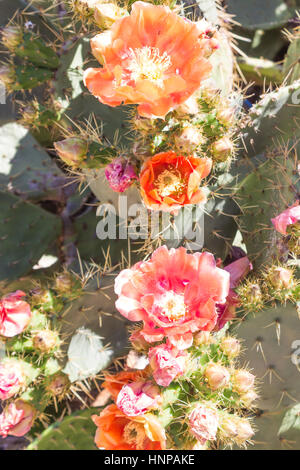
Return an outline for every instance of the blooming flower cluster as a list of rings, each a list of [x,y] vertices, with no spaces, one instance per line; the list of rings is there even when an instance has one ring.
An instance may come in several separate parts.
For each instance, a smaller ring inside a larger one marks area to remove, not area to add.
[[[246,419],[238,415],[238,406],[250,406],[255,399],[254,377],[247,369],[235,369],[234,361],[240,352],[240,343],[234,338],[225,335],[219,339],[211,332],[217,327],[220,305],[225,305],[230,290],[249,269],[249,262],[244,259],[227,270],[217,267],[213,256],[207,252],[190,254],[183,248],[169,250],[164,246],[155,251],[148,261],[138,263],[131,268],[123,270],[115,280],[116,306],[120,313],[131,321],[142,323],[132,333],[130,340],[137,354],[143,354],[145,359],[143,370],[128,368],[115,374],[106,374],[102,386],[110,395],[114,403],[107,406],[99,415],[93,417],[97,430],[95,441],[98,447],[110,450],[185,448],[205,447],[220,437],[225,442],[243,444],[253,436],[252,428]],[[225,431],[225,421],[240,429],[234,436]],[[248,433],[241,434],[242,425],[246,421],[248,425]],[[227,406],[237,409],[234,415],[226,411]],[[177,433],[183,436],[180,445],[176,437]]]
[[[91,40],[92,53],[102,66],[101,68],[88,68],[84,74],[84,83],[92,94],[102,103],[112,107],[129,104],[137,105],[137,113],[131,122],[134,133],[134,143],[124,155],[124,150],[118,150],[117,155],[110,151],[100,150],[85,140],[82,135],[77,135],[55,143],[55,148],[61,160],[73,169],[90,167],[101,168],[107,163],[104,176],[114,192],[125,192],[133,183],[138,183],[143,201],[148,209],[172,212],[187,204],[206,203],[205,193],[201,188],[203,181],[211,172],[213,163],[227,160],[233,154],[234,146],[231,139],[234,122],[234,109],[227,98],[221,98],[217,89],[213,89],[206,83],[211,74],[212,68],[210,57],[219,46],[219,32],[205,20],[191,21],[165,6],[139,1],[133,3],[130,12],[111,3],[88,5],[89,12],[103,31]]]

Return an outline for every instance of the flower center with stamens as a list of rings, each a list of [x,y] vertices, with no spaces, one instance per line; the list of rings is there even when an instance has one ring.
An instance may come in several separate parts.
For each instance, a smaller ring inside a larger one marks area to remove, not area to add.
[[[184,299],[184,295],[175,293],[172,291],[170,291],[164,294],[159,303],[159,306],[161,310],[161,314],[166,317],[171,321],[176,321],[181,319],[185,317],[186,313],[186,307]]]
[[[173,167],[169,167],[169,168],[165,170],[159,175],[154,183],[159,193],[163,198],[172,194],[180,195],[184,191],[185,187],[185,183],[182,179],[180,172]]]
[[[135,82],[138,80],[145,79],[149,80],[157,85],[161,87],[163,86],[163,76],[165,71],[170,67],[171,63],[171,59],[169,55],[165,51],[161,56],[158,48],[146,46],[145,47],[139,48],[134,49],[130,48],[129,64],[127,68],[128,68],[131,73],[131,77]]]
[[[146,437],[144,427],[142,424],[134,422],[129,422],[125,427],[123,432],[123,436],[126,443],[130,445],[134,445],[136,448],[136,450],[142,450],[144,445],[144,442]]]

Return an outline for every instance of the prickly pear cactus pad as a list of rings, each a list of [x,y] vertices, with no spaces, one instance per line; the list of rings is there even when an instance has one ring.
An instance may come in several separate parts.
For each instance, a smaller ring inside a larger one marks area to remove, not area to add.
[[[28,438],[27,450],[183,451],[253,449],[257,450],[300,449],[299,407],[300,403],[299,357],[300,257],[300,74],[299,67],[300,1],[188,0],[59,0],[1,0],[0,11],[0,448],[11,449],[10,439]]]

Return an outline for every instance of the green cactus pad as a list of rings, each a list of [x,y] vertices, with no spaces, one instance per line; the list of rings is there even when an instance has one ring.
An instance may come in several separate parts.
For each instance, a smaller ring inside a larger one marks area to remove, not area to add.
[[[58,421],[49,427],[27,447],[27,450],[98,450],[94,442],[94,436],[96,431],[96,427],[90,417],[94,414],[98,414],[98,409],[90,409],[88,410],[80,411],[69,416],[60,421]]]
[[[0,191],[0,212],[1,216],[0,233],[0,255],[1,259],[0,274],[0,280],[12,280],[29,272],[32,267],[48,249],[51,244],[53,245],[60,234],[61,230],[61,220],[56,216],[13,195]]]
[[[32,201],[38,201],[44,199],[48,199],[55,200],[60,198],[62,188],[65,182],[65,178],[63,174],[46,152],[45,150],[40,147],[36,141],[24,127],[16,123],[12,122],[0,127],[0,189],[3,191],[8,191],[24,199],[28,199]]]

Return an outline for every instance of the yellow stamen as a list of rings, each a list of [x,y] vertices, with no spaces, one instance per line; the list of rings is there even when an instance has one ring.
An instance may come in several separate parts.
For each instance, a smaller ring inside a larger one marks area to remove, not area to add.
[[[142,424],[131,421],[125,427],[123,433],[124,440],[125,440],[127,444],[131,445],[135,445],[137,451],[138,450],[142,450],[144,447],[144,442],[146,437],[144,427]]]
[[[165,294],[161,300],[159,305],[161,309],[161,314],[166,317],[171,321],[176,321],[181,319],[185,317],[186,311],[186,307],[184,299],[184,295],[175,293],[170,291]]]
[[[139,49],[138,48],[134,49],[130,48],[130,62],[128,68],[131,72],[132,79],[135,81],[142,79],[146,79],[152,82],[161,87],[163,86],[163,76],[165,71],[169,68],[171,64],[171,60],[166,51],[161,56],[158,48],[146,46]]]
[[[163,197],[168,196],[174,194],[180,195],[183,191],[185,187],[185,184],[183,180],[179,171],[172,167],[170,167],[163,171],[157,178],[155,182],[155,186],[157,187],[159,194]]]

